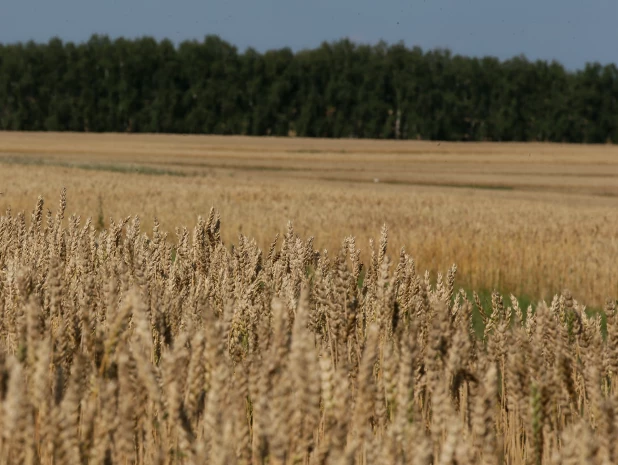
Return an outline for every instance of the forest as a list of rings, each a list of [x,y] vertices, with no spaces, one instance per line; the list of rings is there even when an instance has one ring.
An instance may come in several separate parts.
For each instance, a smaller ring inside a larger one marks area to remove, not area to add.
[[[243,51],[216,36],[206,36],[203,40],[178,43],[146,37],[133,40],[96,35],[78,45],[55,38],[46,43],[0,44],[0,126],[1,130],[256,135],[343,138],[412,139],[462,141],[544,141],[582,143],[618,143],[618,66],[589,63],[582,69],[570,72],[557,62],[531,61],[522,56],[503,61],[492,57],[475,58],[455,55],[448,50],[429,50],[397,44],[360,45],[348,40],[325,43],[315,49],[296,51],[286,48],[261,53],[251,48]]]

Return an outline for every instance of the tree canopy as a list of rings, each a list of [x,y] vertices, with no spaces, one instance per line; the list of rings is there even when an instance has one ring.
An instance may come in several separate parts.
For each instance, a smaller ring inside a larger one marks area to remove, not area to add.
[[[529,61],[523,56],[504,61],[489,57],[477,58],[457,56],[446,50],[425,51],[400,44],[359,45],[348,40],[326,43],[315,49],[294,52],[288,48],[260,53],[251,48],[241,53],[237,48],[215,36],[206,36],[203,41],[187,41],[176,46],[170,40],[157,41],[148,37],[132,40],[94,35],[85,43],[76,44],[54,39],[45,44],[0,44],[0,130],[185,133],[412,139],[468,141],[546,141],[595,143],[618,142],[618,66],[589,63],[585,68],[571,73],[557,62]]]

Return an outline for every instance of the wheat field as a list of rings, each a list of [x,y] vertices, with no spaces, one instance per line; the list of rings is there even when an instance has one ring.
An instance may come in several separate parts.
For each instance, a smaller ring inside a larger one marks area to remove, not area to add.
[[[0,346],[0,464],[440,464],[612,464],[618,459],[618,316],[616,312],[617,276],[615,148],[530,144],[450,144],[199,137],[1,133],[0,138]],[[535,296],[531,306],[522,306],[519,292]],[[474,290],[492,289],[489,305]]]
[[[456,287],[458,266],[452,265],[436,276],[422,270],[410,254],[391,249],[390,229],[383,225],[364,263],[355,237],[342,237],[338,248],[327,253],[315,249],[313,239],[301,236],[290,222],[264,251],[251,238],[239,233],[235,243],[224,242],[225,219],[214,208],[172,238],[162,232],[158,223],[146,231],[137,216],[111,222],[99,232],[92,221],[65,213],[71,200],[62,190],[59,205],[48,209],[40,196],[28,212],[9,211],[0,217],[0,464],[302,464],[612,464],[618,458],[618,344],[618,317],[614,300],[605,302],[606,330],[568,290],[533,308],[522,308],[515,297],[492,293],[490,312],[484,312],[477,295],[470,299]],[[472,316],[476,310],[483,320],[481,335],[472,330]]]
[[[446,143],[431,142],[255,138],[203,136],[26,133],[0,132],[0,210],[29,211],[37,197],[56,198],[63,187],[68,188],[68,212],[92,218],[96,230],[109,227],[110,222],[138,214],[144,229],[151,230],[156,217],[161,231],[175,236],[176,228],[191,227],[199,215],[206,216],[213,205],[225,220],[222,239],[227,243],[235,242],[241,233],[254,239],[263,250],[290,220],[303,237],[313,236],[316,250],[338,251],[343,237],[355,236],[364,262],[370,258],[369,242],[385,223],[389,228],[391,249],[399,253],[402,248],[414,257],[420,269],[438,272],[458,263],[458,287],[550,300],[566,288],[591,308],[600,309],[607,298],[618,296],[618,241],[618,148],[611,146],[585,146],[552,144]]]

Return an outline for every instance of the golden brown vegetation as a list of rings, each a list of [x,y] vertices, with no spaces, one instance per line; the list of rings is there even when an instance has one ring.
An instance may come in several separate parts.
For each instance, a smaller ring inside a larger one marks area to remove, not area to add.
[[[568,291],[531,311],[495,292],[490,315],[483,315],[485,331],[478,339],[470,327],[475,303],[455,288],[456,266],[432,278],[403,250],[390,253],[388,231],[384,226],[364,268],[356,239],[347,236],[332,253],[315,251],[312,240],[299,237],[292,225],[263,254],[252,240],[241,234],[233,246],[222,241],[220,217],[214,209],[191,230],[179,228],[171,241],[156,227],[144,235],[137,217],[111,223],[106,231],[97,232],[91,221],[74,216],[65,219],[65,193],[55,214],[46,213],[41,197],[30,216],[8,212],[0,218],[0,462],[10,464],[118,463],[123,464],[357,464],[551,464],[615,464],[618,398],[616,390],[618,317],[613,301],[606,304],[607,336],[604,340],[599,319],[590,317]]]
[[[366,244],[385,222],[390,228],[389,242],[395,251],[405,246],[420,268],[436,272],[448,268],[453,262],[458,264],[458,285],[550,299],[564,288],[569,288],[577,298],[601,309],[606,295],[618,295],[618,241],[618,148],[611,146],[584,146],[549,144],[466,144],[390,141],[325,140],[153,135],[17,133],[0,133],[0,212],[11,206],[14,211],[30,210],[33,197],[54,198],[62,187],[67,185],[73,211],[92,217],[95,228],[109,227],[110,221],[140,212],[143,229],[151,230],[155,216],[159,221],[161,231],[173,234],[175,226],[189,226],[214,205],[227,221],[222,240],[233,243],[240,232],[254,239],[263,250],[290,219],[301,236],[314,235],[316,249],[338,250],[341,238],[354,234],[362,248],[362,261],[369,260]]]

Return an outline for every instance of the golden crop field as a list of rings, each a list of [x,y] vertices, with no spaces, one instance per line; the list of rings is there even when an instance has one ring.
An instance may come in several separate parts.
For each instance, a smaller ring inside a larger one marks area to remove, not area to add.
[[[39,194],[48,200],[57,198],[62,187],[68,189],[68,213],[92,217],[94,226],[109,226],[109,221],[139,214],[143,229],[151,230],[155,216],[164,230],[174,237],[176,227],[190,227],[214,205],[221,214],[224,242],[234,243],[241,231],[265,249],[290,220],[302,238],[314,236],[317,249],[336,253],[347,236],[354,235],[364,260],[370,256],[369,239],[376,238],[383,224],[388,226],[392,251],[404,247],[422,270],[441,271],[456,263],[459,269],[457,285],[547,299],[568,287],[578,300],[598,309],[608,297],[618,297],[618,241],[618,148],[611,146],[586,146],[547,144],[470,144],[398,141],[330,140],[155,135],[22,133],[0,132],[0,210],[31,211]]]
[[[435,279],[422,271],[411,255],[392,250],[389,230],[384,226],[377,237],[374,253],[364,264],[356,240],[342,237],[340,248],[327,254],[319,251],[288,224],[279,238],[263,251],[243,233],[232,244],[224,242],[225,224],[214,208],[176,238],[166,238],[157,226],[145,236],[139,219],[109,223],[104,231],[66,212],[73,199],[63,191],[48,214],[40,197],[30,216],[11,211],[0,216],[0,463],[26,465],[102,464],[331,465],[613,464],[618,458],[618,316],[614,300],[605,304],[606,328],[567,291],[528,312],[517,300],[492,293],[490,309],[456,289],[457,266]],[[453,230],[464,216],[454,205],[456,194],[413,190],[407,194],[424,199],[419,203],[393,204],[388,214],[416,205],[416,215],[428,208],[433,230],[441,239],[439,219],[453,214]],[[372,211],[363,201],[395,200],[399,191],[350,189],[359,198],[350,204],[346,189],[319,183],[312,191],[318,199],[344,198],[337,212],[350,218],[356,213],[343,207]],[[330,205],[301,204],[305,184],[287,180],[279,202],[284,204],[285,192],[300,191],[295,208],[299,215],[317,214]],[[52,167],[47,179],[37,166],[39,185],[88,177],[76,168]],[[267,195],[276,191],[256,186],[252,229],[270,214]],[[129,208],[141,176],[126,175],[126,185],[117,184],[119,208]],[[564,226],[574,226],[557,237],[583,233],[580,225],[567,221],[578,203],[554,202],[562,210]],[[552,214],[552,204],[521,199],[537,213]],[[171,176],[160,181],[168,196],[184,187]],[[244,188],[230,184],[214,185],[222,198]],[[512,198],[481,198],[487,209],[500,203],[517,205]],[[498,235],[511,212],[503,211],[490,225]],[[94,180],[109,188],[118,180],[96,170]],[[36,186],[28,175],[14,168],[14,178]],[[549,218],[538,218],[526,232],[532,235]],[[480,332],[472,329],[475,310],[483,320]],[[331,225],[315,221],[316,238]],[[461,193],[466,201],[478,209],[474,195]],[[491,238],[491,231],[478,230],[481,238]],[[156,190],[157,178],[143,177]],[[517,215],[512,223],[526,227]],[[562,243],[566,254],[573,244]],[[504,263],[490,264],[498,271]]]

